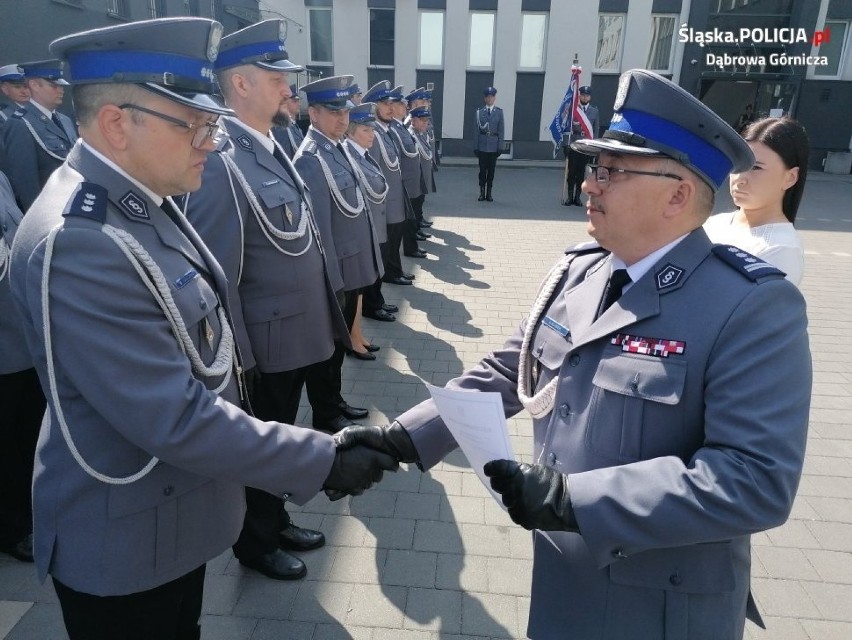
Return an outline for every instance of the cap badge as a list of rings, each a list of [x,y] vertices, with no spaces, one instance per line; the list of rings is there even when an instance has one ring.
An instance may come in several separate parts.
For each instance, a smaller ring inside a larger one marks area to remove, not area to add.
[[[209,61],[214,62],[218,55],[221,40],[223,32],[223,26],[215,21],[211,27],[206,54]]]
[[[131,215],[138,218],[149,219],[149,215],[147,209],[147,204],[144,199],[136,194],[132,191],[129,191],[119,202],[122,207]]]
[[[630,86],[631,76],[628,74],[623,74],[620,79],[613,107],[613,110],[617,112],[621,110],[626,100]]]
[[[677,284],[684,272],[683,269],[669,263],[661,270],[656,275],[656,285],[658,291],[671,287]]]

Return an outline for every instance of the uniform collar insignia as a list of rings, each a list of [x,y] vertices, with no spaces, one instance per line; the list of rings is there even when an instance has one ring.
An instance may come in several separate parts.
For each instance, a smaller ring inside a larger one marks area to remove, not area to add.
[[[328,151],[332,151],[332,147],[330,143],[327,142],[323,144],[323,148]]]
[[[247,150],[252,150],[253,144],[251,138],[247,134],[243,134],[236,138],[238,144],[243,148]]]
[[[676,266],[668,262],[663,268],[657,271],[655,275],[656,279],[656,287],[658,291],[668,289],[676,285],[680,280],[684,273],[684,269]]]
[[[148,219],[150,218],[147,208],[147,203],[144,198],[131,191],[130,191],[118,201],[119,203],[124,210],[129,214],[137,218]]]
[[[88,218],[103,223],[106,217],[108,198],[108,193],[106,189],[98,184],[86,182],[81,182],[77,191],[69,207],[63,215],[68,216],[79,216]]]

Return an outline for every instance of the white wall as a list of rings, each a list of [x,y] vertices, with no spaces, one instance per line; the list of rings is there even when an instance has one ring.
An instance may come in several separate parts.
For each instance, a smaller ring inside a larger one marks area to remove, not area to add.
[[[468,50],[467,44],[469,27],[468,3],[450,0],[447,4],[445,19],[444,88],[436,98],[443,99],[443,112],[441,137],[461,139],[463,135],[465,84]]]

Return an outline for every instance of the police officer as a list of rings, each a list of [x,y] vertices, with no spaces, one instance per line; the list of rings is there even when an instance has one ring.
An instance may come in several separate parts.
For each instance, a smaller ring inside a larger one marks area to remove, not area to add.
[[[585,168],[589,161],[589,156],[571,148],[570,143],[586,138],[585,130],[576,119],[572,124],[570,140],[566,134],[563,141],[565,145],[563,149],[568,160],[568,196],[566,204],[584,206],[580,199],[581,192],[581,184],[585,175]],[[578,90],[579,97],[578,102],[578,109],[584,113],[589,123],[592,138],[597,138],[599,134],[599,115],[597,107],[590,104],[591,98],[591,86],[581,86]]]
[[[349,123],[348,112],[354,106],[349,99],[353,76],[332,76],[304,85],[302,89],[307,99],[311,124],[294,160],[295,165],[308,187],[321,238],[328,257],[330,277],[346,322],[347,330],[351,330],[357,308],[358,296],[364,288],[374,284],[383,272],[379,246],[369,209],[350,157],[342,142]],[[308,373],[306,383],[313,410],[313,426],[332,433],[351,423],[351,419],[367,417],[367,409],[348,405],[341,395],[341,370],[348,343],[338,342],[333,355],[324,363],[312,366]]]
[[[376,132],[370,154],[380,167],[388,185],[388,193],[385,200],[385,209],[388,241],[381,247],[384,270],[383,282],[402,286],[411,285],[415,277],[411,274],[404,273],[400,255],[406,217],[407,201],[403,185],[399,155],[389,129],[394,118],[393,93],[389,81],[380,81],[370,88],[364,96],[365,100],[376,104],[376,119],[373,125]],[[382,307],[386,312],[395,313],[398,309],[386,305]]]
[[[77,137],[76,127],[69,117],[55,110],[62,104],[67,81],[63,78],[61,60],[47,60],[37,62],[21,63],[32,99],[24,106],[16,110],[3,129],[4,145],[8,152],[7,166],[8,176],[20,208],[25,212],[33,202],[51,174],[61,165]]]
[[[336,300],[304,186],[295,169],[270,134],[274,122],[285,112],[290,95],[287,75],[304,69],[290,62],[283,47],[286,34],[283,21],[275,19],[258,22],[223,38],[214,67],[226,103],[237,115],[222,119],[228,141],[206,162],[200,190],[186,198],[185,213],[221,265],[227,278],[235,328],[244,368],[253,372],[250,399],[255,417],[292,424],[296,421],[307,366],[326,360],[333,354],[335,336],[342,341],[347,331]],[[299,579],[307,573],[304,562],[284,549],[302,551],[318,548],[326,542],[321,532],[297,527],[291,520],[280,496],[247,486],[246,493],[247,510],[242,531],[233,551],[240,563],[275,579]]]
[[[30,93],[25,81],[23,68],[16,64],[11,64],[0,67],[0,171],[4,171],[5,163],[5,145],[2,132],[5,123],[15,111],[26,104],[30,98]]]
[[[226,278],[218,263],[168,196],[198,189],[206,157],[219,133],[217,117],[228,112],[209,97],[215,91],[213,67],[223,27],[202,17],[133,22],[67,36],[51,43],[51,52],[67,60],[82,137],[19,226],[12,252],[11,281],[14,302],[22,317],[27,344],[49,399],[49,416],[40,435],[33,489],[35,559],[40,579],[51,573],[70,640],[127,638],[198,638],[205,564],[236,541],[244,516],[244,486],[253,486],[302,503],[322,489],[360,492],[395,463],[366,448],[345,450],[326,434],[251,417],[238,408],[245,390],[228,311]]]
[[[428,108],[421,106],[413,109],[409,112],[410,120],[409,131],[416,142],[420,163],[420,185],[422,193],[418,198],[412,200],[416,221],[419,227],[424,218],[423,213],[423,206],[427,193],[434,192],[433,160],[434,152],[430,144],[428,132],[428,127],[431,120],[431,113]],[[432,235],[419,230],[419,239],[424,239]]]
[[[476,127],[474,148],[479,164],[479,187],[480,191],[478,201],[493,201],[492,192],[493,182],[497,159],[502,152],[504,145],[504,118],[502,109],[494,104],[496,99],[497,89],[493,87],[487,87],[484,91],[484,105],[478,109],[475,114]]]
[[[612,125],[602,138],[575,142],[577,149],[597,156],[582,187],[590,199],[588,231],[596,241],[569,249],[545,279],[529,316],[505,345],[447,386],[458,389],[500,392],[507,416],[526,408],[533,417],[534,465],[505,460],[488,462],[484,470],[514,521],[533,532],[534,559],[528,636],[534,640],[569,636],[577,640],[633,639],[740,640],[746,617],[760,620],[750,595],[750,534],[781,525],[789,515],[803,467],[812,379],[804,299],[778,269],[733,247],[712,244],[700,225],[712,211],[713,196],[730,172],[751,168],[754,154],[736,132],[696,98],[668,80],[645,70],[632,70],[620,77]],[[392,427],[360,427],[365,440],[383,441],[397,456],[429,469],[455,446],[431,400],[401,415]]]
[[[23,215],[17,206],[8,179],[0,171],[0,354],[0,411],[3,417],[0,421],[0,550],[22,561],[33,562],[32,511],[32,494],[31,490],[35,447],[46,403],[32,360],[25,343],[23,327],[12,302],[9,273],[10,253],[14,237]]]
[[[272,129],[273,136],[281,146],[288,158],[292,160],[301,143],[304,139],[304,135],[298,123],[301,107],[298,88],[296,84],[289,84],[290,96],[285,99],[285,108],[281,109],[274,121],[276,125]]]
[[[407,202],[406,219],[403,228],[403,255],[414,258],[427,258],[427,252],[419,247],[418,240],[424,240],[427,236],[419,231],[416,218],[415,200],[423,194],[420,175],[420,160],[416,142],[411,134],[403,123],[408,114],[406,101],[402,93],[403,87],[399,86],[393,89],[391,103],[393,110],[393,118],[389,123],[389,134],[395,145],[399,158],[404,190]]]

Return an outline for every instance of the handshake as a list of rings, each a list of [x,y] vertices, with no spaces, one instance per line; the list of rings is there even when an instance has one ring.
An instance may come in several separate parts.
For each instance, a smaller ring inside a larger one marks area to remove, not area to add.
[[[347,427],[334,435],[336,446],[336,454],[329,473],[322,487],[331,501],[338,500],[348,495],[359,495],[381,480],[384,471],[397,471],[400,462],[412,463],[419,461],[419,456],[409,435],[398,422],[385,426],[358,426]]]

